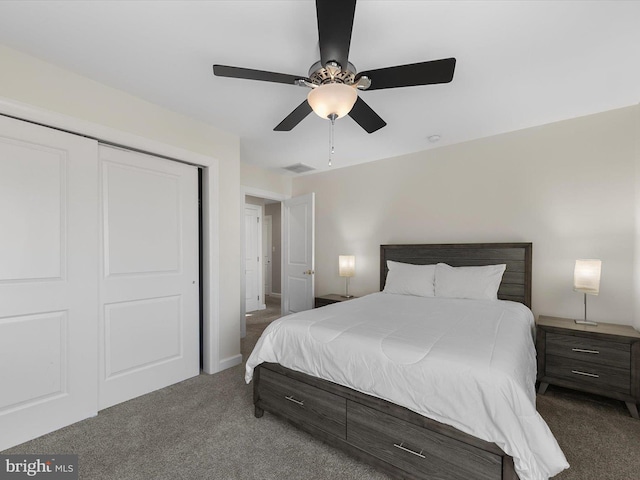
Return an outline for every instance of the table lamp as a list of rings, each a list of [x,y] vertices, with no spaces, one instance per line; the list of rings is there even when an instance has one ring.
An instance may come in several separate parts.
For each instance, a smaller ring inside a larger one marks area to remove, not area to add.
[[[601,260],[593,259],[578,259],[575,264],[574,275],[574,291],[582,292],[584,295],[584,320],[575,320],[576,324],[597,325],[597,323],[592,321],[587,320],[587,294],[592,295],[599,295],[599,288],[601,272]]]
[[[345,295],[342,296],[345,298],[352,298],[353,296],[349,294],[349,278],[355,275],[355,256],[351,255],[339,255],[339,277],[346,277],[346,290]]]

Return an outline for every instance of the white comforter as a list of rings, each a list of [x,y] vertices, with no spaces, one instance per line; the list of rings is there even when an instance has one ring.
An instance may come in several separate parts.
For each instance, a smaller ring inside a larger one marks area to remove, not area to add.
[[[535,408],[536,356],[532,338],[534,322],[531,310],[516,302],[433,298],[377,293],[357,299],[284,317],[271,323],[261,337],[246,364],[246,382],[251,382],[254,367],[263,362],[272,362],[387,400],[499,446],[514,459],[515,467],[521,480],[545,480],[568,467],[568,463],[548,427]]]

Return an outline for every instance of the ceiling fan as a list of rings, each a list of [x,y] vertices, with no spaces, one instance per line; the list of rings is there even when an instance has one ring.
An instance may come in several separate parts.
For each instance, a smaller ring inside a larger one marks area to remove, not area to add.
[[[215,76],[238,78],[295,85],[310,88],[307,99],[274,128],[275,131],[290,131],[308,115],[312,110],[323,118],[328,118],[333,123],[336,119],[348,114],[354,120],[368,133],[372,133],[384,127],[387,123],[358,95],[357,90],[376,90],[390,88],[446,83],[453,79],[456,58],[449,58],[358,72],[348,59],[355,10],[356,0],[316,0],[316,7],[320,52],[320,60],[311,66],[307,77],[222,65],[212,65]]]

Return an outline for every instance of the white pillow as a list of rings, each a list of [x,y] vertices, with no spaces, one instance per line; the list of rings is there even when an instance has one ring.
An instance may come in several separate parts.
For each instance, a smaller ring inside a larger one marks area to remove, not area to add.
[[[435,296],[440,297],[497,300],[497,294],[503,274],[506,268],[505,264],[482,266],[458,267],[453,267],[444,263],[439,263],[436,265],[435,278]]]
[[[388,271],[385,284],[384,293],[420,296],[425,297],[431,297],[435,296],[434,285],[436,265],[418,265],[396,262],[387,260]]]

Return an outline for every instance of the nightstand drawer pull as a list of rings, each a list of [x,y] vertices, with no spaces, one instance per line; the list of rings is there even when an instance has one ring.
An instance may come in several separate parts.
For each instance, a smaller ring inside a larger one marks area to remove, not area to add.
[[[399,445],[394,443],[393,446],[404,451],[412,454],[421,458],[427,458],[422,454],[422,450],[419,452],[414,451],[406,447],[405,447],[403,442],[402,441]]]
[[[304,406],[304,401],[297,400],[291,396],[285,396],[285,400],[286,399],[298,405],[303,406]]]
[[[600,352],[596,350],[592,350],[577,348],[572,348],[572,351],[576,352],[594,354],[599,354]]]
[[[570,371],[574,374],[586,376],[595,378],[599,378],[599,375],[585,372],[583,372],[576,370],[575,370]]]

